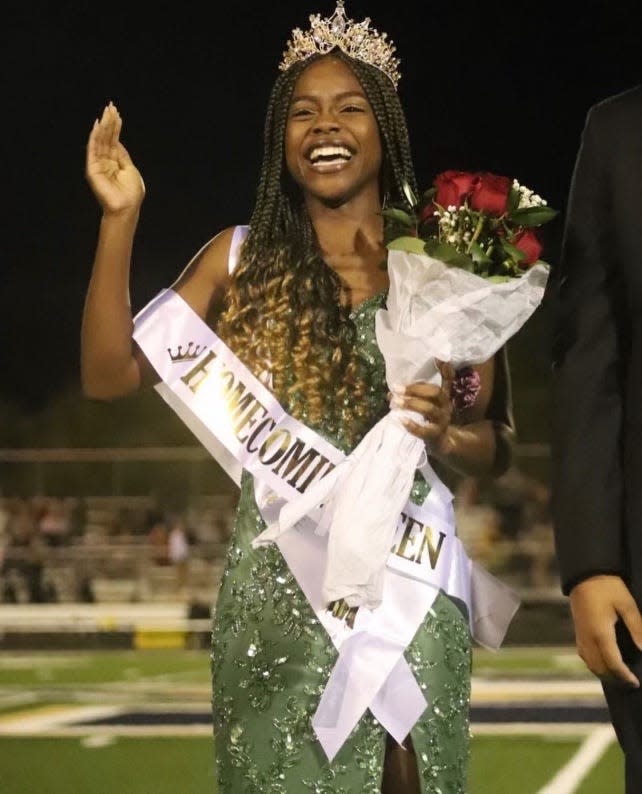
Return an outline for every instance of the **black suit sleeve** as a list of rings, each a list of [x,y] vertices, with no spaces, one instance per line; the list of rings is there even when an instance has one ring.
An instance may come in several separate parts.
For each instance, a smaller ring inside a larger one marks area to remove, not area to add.
[[[598,106],[588,114],[571,184],[560,264],[554,335],[553,398],[553,457],[552,502],[556,545],[563,590],[566,594],[581,580],[598,573],[625,574],[625,558],[622,537],[622,509],[621,434],[623,399],[620,372],[620,340],[617,305],[618,281],[613,225],[612,176],[607,161],[615,150],[610,139],[608,120],[601,117]]]

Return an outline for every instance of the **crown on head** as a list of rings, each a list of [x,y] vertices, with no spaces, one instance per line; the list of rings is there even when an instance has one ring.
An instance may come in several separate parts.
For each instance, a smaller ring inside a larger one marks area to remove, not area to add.
[[[384,72],[396,88],[400,77],[399,60],[394,57],[395,45],[387,39],[387,34],[370,28],[370,17],[358,23],[351,19],[347,18],[344,7],[344,0],[337,0],[337,5],[332,17],[322,19],[319,14],[309,16],[311,25],[309,31],[305,32],[298,28],[293,30],[279,67],[284,72],[294,63],[306,59],[314,54],[326,54],[336,47],[348,55],[371,65]]]

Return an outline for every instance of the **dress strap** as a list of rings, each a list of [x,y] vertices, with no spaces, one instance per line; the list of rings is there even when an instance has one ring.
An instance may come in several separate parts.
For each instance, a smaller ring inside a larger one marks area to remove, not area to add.
[[[240,248],[246,237],[250,226],[244,225],[237,225],[235,228],[232,239],[228,259],[228,273],[231,275],[234,271],[238,263]]]

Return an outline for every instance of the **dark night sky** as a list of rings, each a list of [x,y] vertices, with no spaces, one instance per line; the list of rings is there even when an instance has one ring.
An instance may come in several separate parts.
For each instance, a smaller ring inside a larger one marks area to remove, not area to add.
[[[117,103],[125,121],[123,138],[146,181],[148,191],[136,242],[132,296],[136,309],[173,280],[194,251],[223,226],[247,221],[259,167],[264,106],[290,28],[307,25],[309,12],[332,12],[332,1],[269,3],[252,0],[243,4],[156,3],[147,14],[126,5],[67,2],[8,10],[3,19],[4,78],[3,105],[4,164],[3,261],[5,284],[1,294],[4,357],[0,397],[34,410],[64,389],[77,387],[79,321],[100,215],[84,179],[84,144],[93,120],[110,98]],[[418,176],[422,185],[443,168],[482,168],[517,177],[562,210],[586,111],[593,102],[641,82],[639,3],[551,3],[371,2],[348,0],[347,13],[357,20],[368,15],[395,40],[402,63],[401,97],[407,112]],[[549,260],[558,246],[557,232],[553,232]]]

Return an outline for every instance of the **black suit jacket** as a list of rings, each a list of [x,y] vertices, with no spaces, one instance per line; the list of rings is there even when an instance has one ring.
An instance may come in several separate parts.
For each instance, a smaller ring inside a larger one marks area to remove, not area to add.
[[[642,85],[594,105],[588,114],[571,186],[559,270],[553,281],[558,286],[553,376],[553,455],[552,502],[556,542],[563,590],[567,594],[576,583],[595,573],[613,573],[621,575],[642,604]]]

